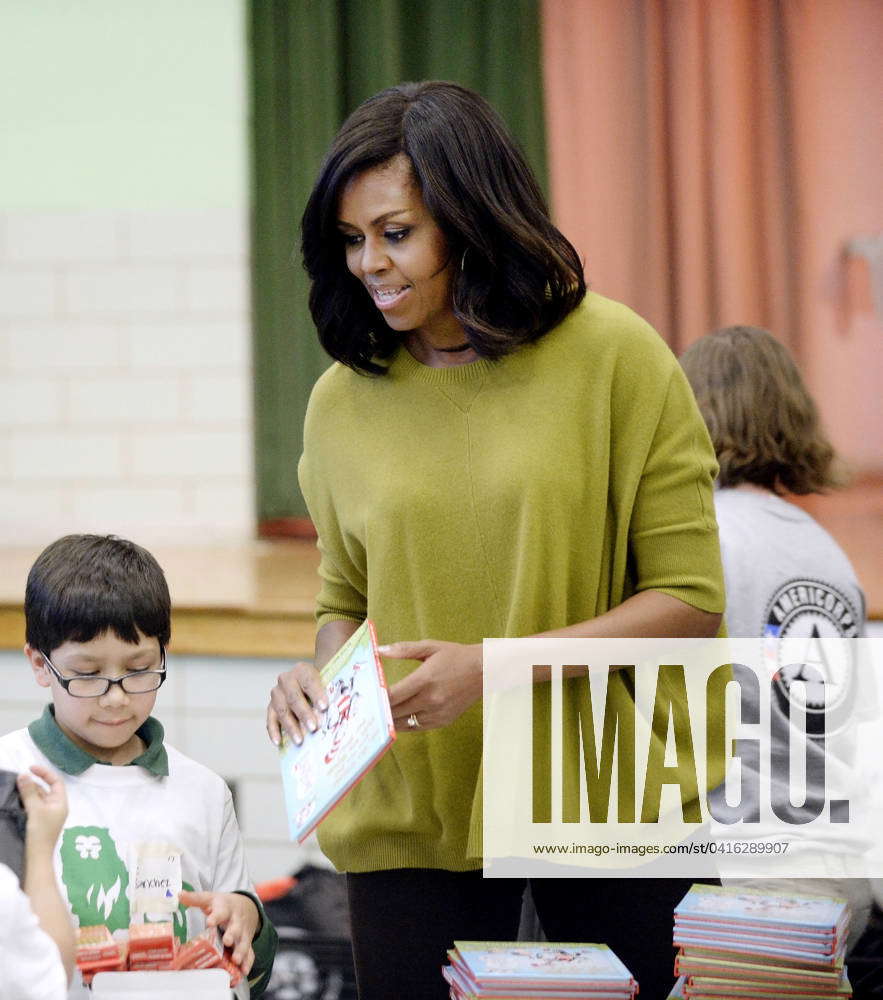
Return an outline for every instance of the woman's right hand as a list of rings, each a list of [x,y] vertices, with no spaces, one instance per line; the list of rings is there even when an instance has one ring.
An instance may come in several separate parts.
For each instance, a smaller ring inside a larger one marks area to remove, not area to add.
[[[311,662],[298,661],[291,670],[281,674],[271,692],[267,713],[266,729],[273,745],[280,745],[283,732],[298,746],[302,743],[305,731],[315,732],[320,724],[319,712],[325,712],[328,706],[327,693],[319,672]]]

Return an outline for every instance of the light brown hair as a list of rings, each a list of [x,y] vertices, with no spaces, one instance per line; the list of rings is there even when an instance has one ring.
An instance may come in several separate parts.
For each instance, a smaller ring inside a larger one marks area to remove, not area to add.
[[[726,488],[749,482],[778,493],[811,494],[843,485],[843,476],[837,466],[834,450],[821,429],[817,409],[788,350],[765,329],[741,325],[727,327],[704,336],[684,352],[680,361],[690,383],[714,445],[720,467],[719,485]]]

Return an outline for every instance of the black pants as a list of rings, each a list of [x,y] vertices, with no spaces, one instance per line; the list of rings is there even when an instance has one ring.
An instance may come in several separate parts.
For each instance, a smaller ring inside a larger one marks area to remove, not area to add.
[[[359,1000],[446,1000],[449,990],[439,971],[454,940],[515,940],[519,925],[525,879],[483,879],[480,872],[456,873],[437,870],[401,869],[346,875]],[[674,981],[672,936],[674,907],[687,892],[692,880],[651,878],[531,879],[531,893],[546,937],[551,941],[607,943],[640,982],[641,1000],[665,1000]]]

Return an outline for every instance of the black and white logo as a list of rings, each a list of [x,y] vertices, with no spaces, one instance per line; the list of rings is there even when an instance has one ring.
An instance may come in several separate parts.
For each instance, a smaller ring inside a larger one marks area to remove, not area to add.
[[[764,637],[775,642],[775,658],[778,665],[774,688],[780,709],[788,713],[793,705],[805,712],[807,733],[818,736],[835,732],[848,722],[854,698],[853,658],[848,643],[825,641],[854,638],[858,635],[860,619],[857,609],[849,598],[831,585],[814,580],[798,579],[787,583],[778,589],[770,603],[765,616]]]

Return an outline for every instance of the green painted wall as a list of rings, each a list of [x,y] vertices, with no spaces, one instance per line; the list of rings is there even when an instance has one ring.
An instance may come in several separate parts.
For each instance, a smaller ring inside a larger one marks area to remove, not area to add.
[[[0,210],[39,209],[198,209],[245,204],[247,196],[245,0],[0,0]]]

